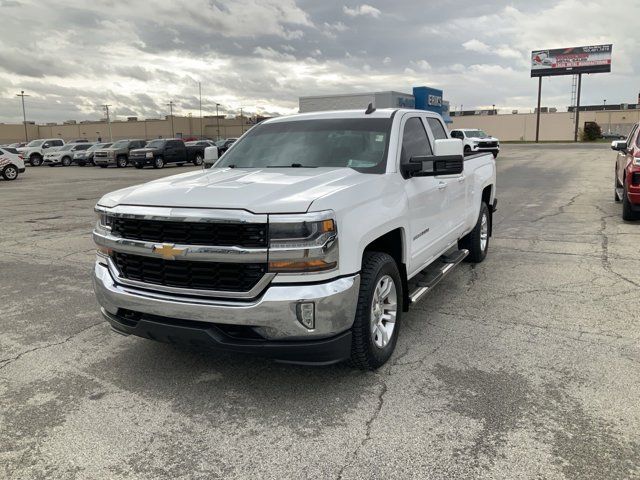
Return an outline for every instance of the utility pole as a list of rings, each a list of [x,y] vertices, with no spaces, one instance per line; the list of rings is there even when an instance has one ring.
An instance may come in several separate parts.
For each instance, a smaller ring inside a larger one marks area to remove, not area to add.
[[[244,123],[243,110],[241,106],[240,110],[241,128],[241,134],[245,133],[244,132]]]
[[[542,76],[539,76],[538,89],[537,103],[536,116],[536,127],[535,142],[538,143],[539,141],[540,117],[541,103]]]
[[[218,107],[221,105],[218,103],[216,103],[216,111],[217,129],[217,136],[216,140],[220,140],[220,125],[219,120]]]
[[[170,107],[171,126],[172,138],[175,137],[174,127],[173,112],[173,107],[174,103],[175,102],[171,101],[167,104],[166,105]]]
[[[603,110],[606,110],[606,99],[603,99]]]
[[[199,104],[200,124],[200,138],[202,141],[203,137],[203,128],[202,107],[202,96],[201,83],[199,80],[198,84],[199,88]]]
[[[20,97],[21,97],[22,103],[23,116],[23,120],[25,135],[25,142],[29,143],[28,142],[28,134],[26,118],[25,106],[24,97],[28,97],[30,95],[26,95],[23,90],[21,93],[16,95]]]
[[[581,89],[581,78],[582,74],[580,73],[578,76],[577,97],[576,106],[576,115],[574,135],[574,142],[578,142],[579,122],[580,101]]]
[[[106,113],[106,115],[108,127],[109,132],[110,142],[113,142],[112,132],[110,120],[109,110],[110,104],[105,104],[101,106],[105,109]]]

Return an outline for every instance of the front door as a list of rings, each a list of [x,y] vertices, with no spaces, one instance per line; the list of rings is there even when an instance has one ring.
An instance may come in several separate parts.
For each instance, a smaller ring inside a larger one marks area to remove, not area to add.
[[[445,247],[441,246],[444,242],[443,213],[446,209],[446,182],[438,180],[434,177],[418,177],[405,178],[405,189],[408,197],[410,234],[408,240],[410,244],[409,252],[411,257],[408,262],[409,276],[419,270]],[[400,165],[410,162],[411,157],[419,156],[432,155],[432,151],[425,128],[420,117],[407,115],[403,121]]]

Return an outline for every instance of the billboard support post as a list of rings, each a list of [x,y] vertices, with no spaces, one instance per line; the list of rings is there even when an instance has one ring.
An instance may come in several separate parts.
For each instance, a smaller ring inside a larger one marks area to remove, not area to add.
[[[536,117],[536,131],[535,142],[538,143],[539,141],[539,131],[540,121],[541,99],[541,92],[542,82],[542,78],[541,76],[537,78],[539,78],[538,91]]]
[[[574,142],[578,141],[579,118],[580,99],[581,89],[581,79],[582,75],[581,72],[578,76],[577,96],[576,99],[576,108],[574,138]]]

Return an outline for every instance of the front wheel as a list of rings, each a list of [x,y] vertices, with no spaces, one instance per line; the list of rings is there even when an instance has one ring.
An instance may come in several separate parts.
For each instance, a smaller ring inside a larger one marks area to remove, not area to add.
[[[141,169],[143,168],[143,164],[139,163],[135,163],[134,165],[136,169]]]
[[[68,157],[64,157],[62,160],[62,166],[67,167],[71,165],[71,159]]]
[[[154,161],[153,167],[157,169],[159,169],[163,168],[165,164],[163,158],[161,157],[157,157]]]
[[[497,151],[493,151],[492,153],[495,160],[498,156],[498,153],[500,152]]]
[[[394,352],[400,328],[403,294],[401,277],[395,260],[389,254],[378,252],[365,252],[363,259],[360,287],[356,314],[352,330],[352,341],[350,363],[354,366],[363,370],[374,370],[385,364]]]
[[[9,165],[2,171],[2,175],[5,180],[9,181],[16,180],[18,176],[18,168],[13,165]]]
[[[464,155],[466,156],[471,154],[471,147],[468,145],[467,144],[464,148]]]
[[[127,157],[123,155],[117,158],[116,163],[117,168],[123,168],[127,166],[128,165],[128,161]]]
[[[42,157],[38,155],[32,155],[29,160],[30,165],[36,167],[41,166],[42,164]]]
[[[107,168],[108,166],[109,165],[103,164],[99,164],[100,168]]]
[[[482,202],[478,219],[476,224],[472,231],[459,241],[459,249],[468,249],[469,253],[465,260],[472,263],[481,263],[486,257],[488,250],[491,226],[491,217],[486,203]]]
[[[201,166],[203,162],[203,157],[201,154],[197,154],[195,157],[194,162],[193,162],[195,166]]]

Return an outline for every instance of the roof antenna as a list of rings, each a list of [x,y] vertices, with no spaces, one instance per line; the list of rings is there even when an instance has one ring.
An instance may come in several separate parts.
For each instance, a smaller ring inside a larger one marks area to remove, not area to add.
[[[367,108],[365,112],[366,115],[373,113],[376,109],[373,105],[373,103],[369,103]]]

